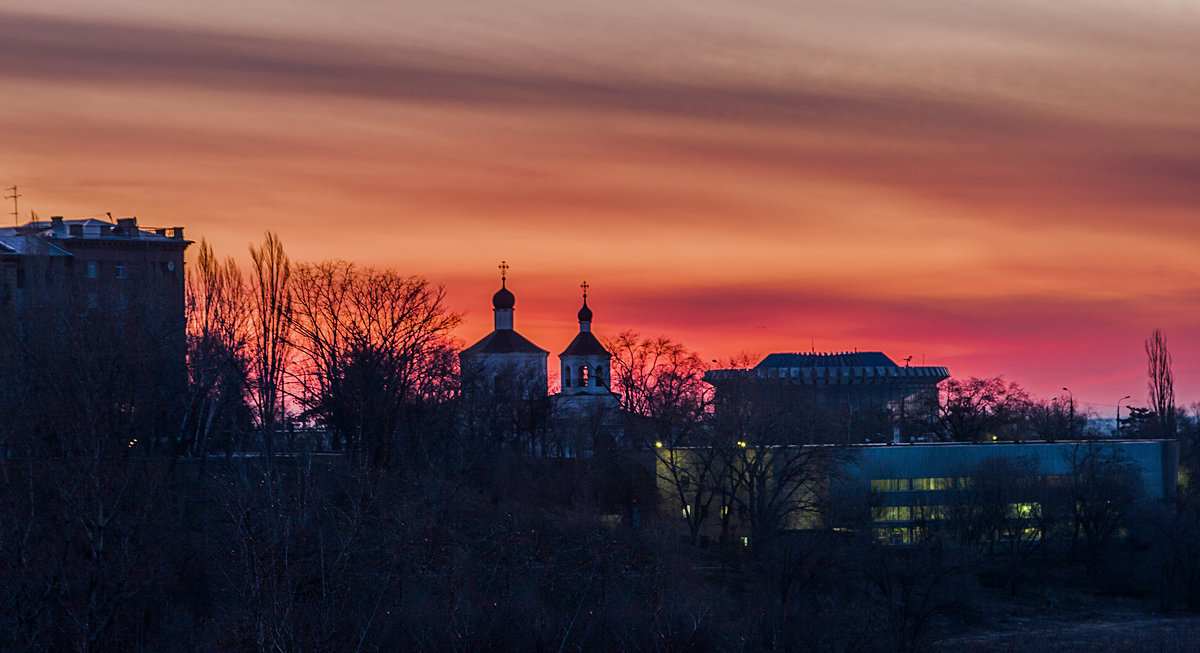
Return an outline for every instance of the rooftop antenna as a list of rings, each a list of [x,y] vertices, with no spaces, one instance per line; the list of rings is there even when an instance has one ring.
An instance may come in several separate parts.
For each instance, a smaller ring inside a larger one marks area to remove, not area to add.
[[[904,359],[905,363],[906,363],[905,368],[908,368],[914,356],[910,355]]]
[[[19,225],[19,217],[18,198],[22,196],[18,193],[17,186],[15,185],[4,190],[12,191],[12,195],[6,195],[3,199],[13,199],[14,207],[12,214],[14,217],[14,224],[15,226]]]

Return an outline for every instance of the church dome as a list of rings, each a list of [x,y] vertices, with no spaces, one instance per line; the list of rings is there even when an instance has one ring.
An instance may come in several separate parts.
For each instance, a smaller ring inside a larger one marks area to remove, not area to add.
[[[593,318],[593,314],[591,310],[587,305],[585,299],[582,307],[578,313],[578,320],[582,322],[590,322]]]
[[[502,284],[502,288],[493,295],[493,307],[498,310],[505,309],[510,310],[514,308],[515,304],[515,296]]]

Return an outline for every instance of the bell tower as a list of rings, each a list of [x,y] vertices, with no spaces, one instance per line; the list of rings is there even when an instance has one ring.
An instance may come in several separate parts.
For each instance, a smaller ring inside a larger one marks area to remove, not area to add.
[[[583,304],[577,315],[579,322],[579,332],[567,348],[560,355],[562,394],[568,395],[591,394],[589,395],[610,394],[610,370],[611,354],[601,344],[591,332],[591,323],[594,315],[587,303],[587,293],[589,286],[585,280],[580,286],[583,294]]]

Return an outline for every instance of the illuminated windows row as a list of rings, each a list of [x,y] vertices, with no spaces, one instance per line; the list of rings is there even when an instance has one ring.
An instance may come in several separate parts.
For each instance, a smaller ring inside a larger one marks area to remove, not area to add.
[[[966,477],[935,477],[933,478],[923,478],[875,479],[871,480],[871,490],[877,492],[916,491],[964,489],[972,486],[973,479]]]
[[[943,520],[953,518],[955,514],[950,505],[926,505],[924,506],[884,506],[872,508],[872,521],[879,522],[897,522]],[[1036,502],[1009,503],[1006,517],[1012,519],[1034,519],[1042,516],[1042,505]],[[962,506],[958,511],[958,515],[978,514],[978,507]]]
[[[884,521],[913,521],[949,519],[952,514],[950,506],[894,506],[876,507],[872,509],[872,520],[877,522]]]
[[[970,477],[932,477],[930,478],[906,478],[872,479],[870,483],[871,492],[927,491],[961,489],[966,489],[976,487],[977,479]],[[1017,487],[1062,487],[1070,484],[1071,478],[1066,475],[1041,475],[1039,476],[1024,476],[1005,479],[1005,483]]]

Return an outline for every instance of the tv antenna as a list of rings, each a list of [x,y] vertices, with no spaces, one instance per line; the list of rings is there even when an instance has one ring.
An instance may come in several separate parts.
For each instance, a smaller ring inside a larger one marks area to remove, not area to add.
[[[910,355],[904,359],[905,363],[906,363],[905,367],[908,368],[914,356]]]
[[[12,191],[12,195],[6,195],[3,199],[12,199],[14,208],[12,214],[14,217],[14,226],[19,225],[19,211],[18,198],[22,196],[16,191],[18,190],[16,185],[15,185],[4,190]]]

